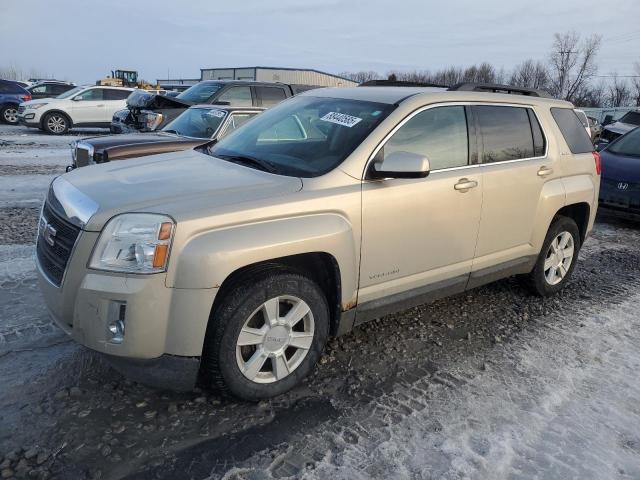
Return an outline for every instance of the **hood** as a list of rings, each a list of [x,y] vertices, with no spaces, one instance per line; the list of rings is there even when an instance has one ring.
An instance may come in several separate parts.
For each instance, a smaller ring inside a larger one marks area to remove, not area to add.
[[[179,222],[188,215],[192,216],[200,211],[214,213],[227,206],[295,193],[302,188],[301,178],[276,175],[239,165],[192,150],[143,157],[134,162],[112,162],[78,169],[59,177],[54,183],[70,184],[95,207],[95,212],[84,226],[85,230],[99,231],[110,218],[120,213],[131,212],[151,212],[171,215]]]
[[[88,138],[79,140],[78,143],[89,144],[93,146],[96,151],[108,148],[115,147],[164,143],[205,143],[211,139],[205,139],[198,141],[188,137],[183,137],[178,135],[166,134],[158,132],[150,132],[148,133],[137,133],[101,136]]]
[[[637,125],[630,124],[619,122],[614,122],[614,123],[607,125],[602,129],[606,130],[611,131],[618,134],[624,134],[633,129],[637,127]]]
[[[181,108],[187,108],[194,103],[175,98],[151,93],[140,90],[135,90],[127,99],[127,105],[129,108],[150,109]]]
[[[610,180],[634,183],[640,183],[640,157],[635,157],[616,154],[607,150],[600,151],[602,167],[602,178]]]
[[[60,99],[52,98],[41,98],[39,99],[32,100],[25,102],[24,102],[20,105],[24,105],[43,104],[48,104],[56,102],[60,101],[58,100]]]

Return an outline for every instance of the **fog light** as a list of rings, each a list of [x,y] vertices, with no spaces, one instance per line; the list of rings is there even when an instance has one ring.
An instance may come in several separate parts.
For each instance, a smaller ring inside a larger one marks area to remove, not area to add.
[[[109,305],[107,328],[110,342],[119,344],[123,342],[125,333],[126,302],[111,301]]]
[[[34,118],[35,116],[35,114],[34,113],[30,113],[23,116],[26,120],[30,120]]]

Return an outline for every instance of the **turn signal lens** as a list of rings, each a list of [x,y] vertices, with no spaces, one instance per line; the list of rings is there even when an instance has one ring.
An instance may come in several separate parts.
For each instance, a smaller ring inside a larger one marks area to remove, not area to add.
[[[595,162],[596,171],[597,175],[601,175],[602,166],[601,165],[601,157],[599,152],[595,151],[592,152]]]
[[[168,249],[168,245],[164,244],[156,245],[153,260],[153,268],[161,269],[165,267],[167,258]]]
[[[171,238],[171,236],[173,224],[169,222],[164,222],[166,223],[162,223],[159,231],[158,240],[167,240]]]

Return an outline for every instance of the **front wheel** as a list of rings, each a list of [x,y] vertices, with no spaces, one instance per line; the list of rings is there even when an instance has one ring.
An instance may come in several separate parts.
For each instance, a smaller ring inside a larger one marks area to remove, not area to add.
[[[70,126],[70,122],[68,118],[64,115],[58,112],[54,112],[46,115],[43,121],[43,125],[46,132],[56,135],[60,135],[65,134],[69,130]]]
[[[15,105],[4,105],[0,110],[0,118],[6,123],[12,125],[18,125],[18,107]]]
[[[248,278],[232,291],[228,292],[214,311],[206,336],[203,354],[203,372],[206,383],[222,391],[246,400],[255,401],[284,393],[299,383],[312,369],[320,357],[328,337],[329,325],[329,309],[325,295],[318,285],[307,277],[293,272],[269,271],[254,279]]]
[[[575,267],[581,245],[581,240],[579,230],[575,221],[567,217],[557,217],[551,225],[549,229],[533,271],[525,278],[528,285],[533,292],[541,296],[549,296],[558,292],[566,285]]]

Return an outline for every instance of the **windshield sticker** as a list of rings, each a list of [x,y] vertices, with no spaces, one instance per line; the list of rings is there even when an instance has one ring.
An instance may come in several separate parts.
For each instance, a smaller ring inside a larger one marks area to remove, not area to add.
[[[218,118],[222,118],[225,116],[225,112],[221,110],[217,110],[213,109],[208,112],[209,117],[210,116],[213,116]]]
[[[361,121],[362,118],[357,117],[335,112],[329,112],[324,116],[319,119],[321,120],[333,123],[351,128]]]

